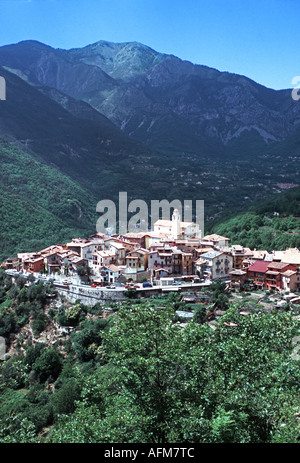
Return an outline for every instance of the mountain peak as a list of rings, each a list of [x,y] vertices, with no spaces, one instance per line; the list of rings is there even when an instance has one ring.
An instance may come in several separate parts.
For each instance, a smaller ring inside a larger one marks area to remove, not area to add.
[[[145,45],[138,42],[131,42],[117,43],[101,40],[81,48],[75,48],[67,51],[69,57],[74,60],[78,60],[86,64],[95,65],[99,67],[113,78],[129,78],[140,75],[168,56],[160,53]]]

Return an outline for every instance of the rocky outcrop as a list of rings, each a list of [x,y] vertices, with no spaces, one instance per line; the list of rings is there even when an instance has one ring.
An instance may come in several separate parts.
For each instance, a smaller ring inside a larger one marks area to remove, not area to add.
[[[7,359],[6,348],[6,342],[4,337],[0,336],[0,361],[3,361]]]

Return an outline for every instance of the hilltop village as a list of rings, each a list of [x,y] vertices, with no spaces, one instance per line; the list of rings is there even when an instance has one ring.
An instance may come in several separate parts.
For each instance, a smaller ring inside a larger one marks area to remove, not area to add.
[[[281,292],[300,292],[300,252],[297,248],[270,252],[246,248],[239,245],[230,245],[228,238],[214,234],[202,236],[198,224],[182,221],[179,212],[175,208],[171,220],[157,220],[152,231],[109,236],[98,232],[86,239],[75,238],[70,242],[51,246],[39,251],[19,254],[15,257],[8,258],[1,266],[8,271],[27,276],[31,274],[40,278],[55,279],[59,277],[63,285],[69,285],[76,280],[94,287],[108,288],[112,290],[117,288],[171,286],[179,285],[185,282],[209,284],[220,279],[225,281],[231,290],[241,291],[246,285],[247,290],[264,288]]]

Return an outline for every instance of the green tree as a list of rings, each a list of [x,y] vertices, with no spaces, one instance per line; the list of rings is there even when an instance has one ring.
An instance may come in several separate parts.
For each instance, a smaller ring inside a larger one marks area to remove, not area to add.
[[[51,402],[53,406],[54,412],[56,414],[68,414],[74,412],[75,408],[75,401],[79,399],[80,395],[80,390],[75,378],[68,378],[67,380],[63,381],[62,385],[58,389],[53,396]]]
[[[184,353],[180,351],[183,333],[179,325],[171,323],[174,313],[172,309],[161,310],[154,306],[132,306],[131,311],[120,309],[110,330],[105,336],[104,350],[109,357],[109,363],[119,369],[118,401],[122,403],[122,408],[127,404],[122,420],[116,417],[114,430],[119,434],[125,425],[124,418],[128,419],[129,427],[136,420],[143,423],[143,433],[154,442],[166,442],[170,430],[171,424],[181,412],[179,405],[184,373]],[[115,405],[110,403],[107,408]]]
[[[219,308],[226,309],[229,307],[229,299],[226,293],[225,294],[226,284],[223,280],[218,280],[214,282],[210,285],[210,290],[212,294],[211,301],[212,303],[217,305]]]
[[[51,442],[78,442],[89,443],[106,442],[131,443],[138,442],[239,443],[298,442],[299,430],[296,415],[299,411],[300,397],[300,378],[299,363],[291,354],[293,346],[292,339],[299,331],[299,320],[293,318],[291,313],[282,312],[274,314],[257,313],[250,316],[242,316],[238,305],[229,308],[214,329],[206,324],[189,323],[184,329],[172,321],[174,317],[174,308],[160,308],[147,303],[121,308],[113,318],[111,328],[104,336],[104,344],[100,348],[103,361],[89,376],[81,377],[82,391],[73,414],[58,421],[50,437]]]
[[[98,349],[102,342],[102,335],[108,327],[108,321],[104,319],[99,319],[95,321],[85,320],[81,323],[79,331],[72,334],[71,338],[73,347],[78,357],[81,362],[86,362],[93,359],[97,356]]]
[[[194,314],[193,321],[198,323],[202,323],[206,314],[206,309],[205,305],[200,305],[195,309]]]
[[[38,378],[41,382],[45,382],[48,378],[49,379],[55,380],[58,376],[61,371],[62,367],[62,356],[53,348],[44,351],[36,360],[32,366],[32,368],[35,372]]]

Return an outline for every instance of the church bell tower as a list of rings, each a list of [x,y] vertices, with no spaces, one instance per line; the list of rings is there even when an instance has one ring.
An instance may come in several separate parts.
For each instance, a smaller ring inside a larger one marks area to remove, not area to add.
[[[172,217],[172,236],[175,240],[176,239],[180,238],[181,234],[181,218],[178,209],[174,209]]]

